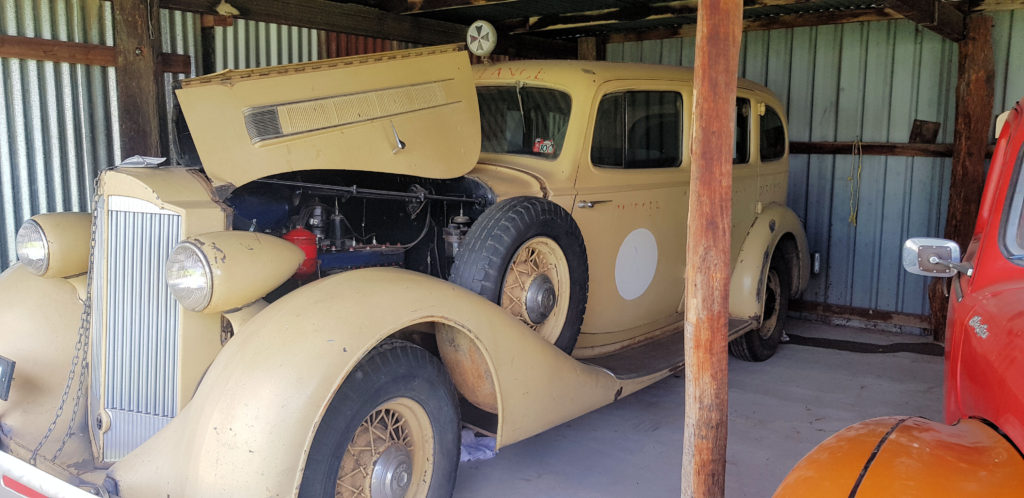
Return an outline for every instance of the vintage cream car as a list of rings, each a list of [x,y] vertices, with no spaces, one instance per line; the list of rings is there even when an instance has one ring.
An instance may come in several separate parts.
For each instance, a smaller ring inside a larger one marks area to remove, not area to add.
[[[198,156],[203,167],[117,167],[100,175],[93,214],[42,214],[27,221],[17,236],[20,262],[0,276],[0,356],[0,376],[16,366],[8,399],[0,402],[0,468],[5,488],[29,487],[46,494],[70,493],[72,486],[117,496],[445,496],[452,492],[459,458],[459,430],[463,424],[496,436],[499,449],[611,402],[682,369],[684,274],[692,118],[692,71],[673,67],[574,61],[471,65],[464,48],[446,46],[209,75],[184,81],[176,95],[184,115],[182,158]],[[743,360],[767,360],[779,343],[788,299],[803,290],[809,277],[806,238],[800,221],[785,205],[788,168],[786,125],[778,100],[763,86],[739,81],[736,120],[732,254],[730,350]]]

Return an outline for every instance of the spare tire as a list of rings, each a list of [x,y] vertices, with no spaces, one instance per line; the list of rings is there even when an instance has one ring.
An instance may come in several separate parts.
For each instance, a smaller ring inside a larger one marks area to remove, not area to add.
[[[501,201],[484,212],[467,233],[465,244],[456,255],[449,280],[490,300],[527,324],[546,340],[567,353],[571,353],[577,341],[587,302],[589,272],[585,246],[581,232],[569,212],[551,201],[534,197],[516,197]]]

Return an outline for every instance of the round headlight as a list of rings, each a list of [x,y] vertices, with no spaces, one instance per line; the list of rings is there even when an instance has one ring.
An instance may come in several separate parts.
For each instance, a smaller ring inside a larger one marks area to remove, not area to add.
[[[191,311],[199,312],[204,310],[210,303],[213,291],[211,267],[204,253],[195,244],[186,241],[180,243],[174,248],[165,265],[165,278],[171,292],[183,307]]]
[[[16,251],[20,262],[32,272],[38,275],[43,275],[47,271],[49,264],[49,247],[44,232],[38,223],[33,220],[27,220],[18,231],[16,237]]]

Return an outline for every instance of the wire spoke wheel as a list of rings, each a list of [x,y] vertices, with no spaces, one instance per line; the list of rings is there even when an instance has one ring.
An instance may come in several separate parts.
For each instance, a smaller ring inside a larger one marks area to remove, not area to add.
[[[527,240],[514,254],[506,272],[499,305],[504,309],[524,322],[547,341],[553,344],[560,336],[568,309],[568,299],[570,291],[570,281],[568,264],[564,254],[556,242],[548,237],[539,236]]]
[[[418,497],[425,496],[429,487],[432,470],[433,441],[429,418],[421,406],[408,398],[396,398],[386,402],[368,415],[358,427],[342,458],[337,479],[335,497]]]

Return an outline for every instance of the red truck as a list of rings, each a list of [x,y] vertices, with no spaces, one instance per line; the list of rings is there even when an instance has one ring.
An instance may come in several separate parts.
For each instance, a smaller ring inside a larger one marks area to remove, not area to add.
[[[945,424],[917,417],[883,417],[855,424],[826,439],[800,461],[776,490],[776,496],[858,496],[1021,496],[1024,492],[1024,374],[1024,164],[1024,98],[997,120],[998,142],[992,159],[973,236],[962,258],[959,244],[945,239],[911,238],[903,247],[903,266],[914,274],[949,278],[950,293],[945,350]]]

